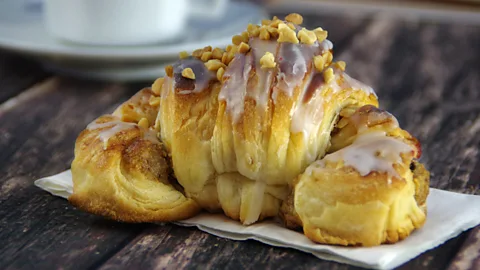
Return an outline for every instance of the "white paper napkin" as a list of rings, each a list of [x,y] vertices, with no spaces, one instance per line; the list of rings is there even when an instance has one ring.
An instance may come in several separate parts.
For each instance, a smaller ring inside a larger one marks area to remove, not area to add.
[[[427,250],[431,249],[456,236],[463,231],[480,224],[480,196],[468,195],[434,189],[432,188],[427,202],[428,208],[428,215],[426,223],[422,229],[414,231],[411,236],[404,240],[392,245],[384,245],[366,248],[362,247],[343,247],[324,245],[313,243],[301,233],[287,229],[275,221],[265,221],[249,226],[243,226],[239,222],[231,220],[224,216],[204,213],[183,221],[174,223],[183,226],[196,226],[201,230],[220,237],[236,240],[253,239],[274,246],[291,248],[310,253],[319,258],[363,267],[381,269],[391,269],[403,264]],[[35,185],[57,196],[67,198],[72,192],[72,181],[71,170],[59,174],[44,178],[35,181]]]

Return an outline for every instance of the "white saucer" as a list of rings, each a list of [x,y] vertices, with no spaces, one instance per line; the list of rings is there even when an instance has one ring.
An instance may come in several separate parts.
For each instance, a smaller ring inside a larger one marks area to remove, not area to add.
[[[258,23],[266,17],[264,10],[254,4],[237,2],[229,2],[226,14],[220,19],[213,21],[190,20],[185,35],[180,39],[174,42],[140,46],[87,46],[62,42],[50,36],[44,27],[42,19],[42,3],[38,0],[2,0],[0,4],[0,48],[31,55],[39,59],[49,70],[76,76],[110,80],[130,81],[135,80],[152,80],[163,75],[163,67],[174,60],[180,51],[190,52],[196,49],[209,45],[213,47],[224,47],[231,42],[231,37],[245,30],[247,23]]]

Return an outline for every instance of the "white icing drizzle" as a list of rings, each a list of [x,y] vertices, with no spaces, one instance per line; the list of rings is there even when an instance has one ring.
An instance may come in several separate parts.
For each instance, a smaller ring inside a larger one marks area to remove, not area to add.
[[[237,54],[228,67],[224,75],[226,81],[223,85],[221,90],[219,94],[219,100],[226,100],[226,105],[227,111],[231,113],[233,123],[236,123],[244,113],[244,101],[247,89],[247,84],[250,71],[251,71],[253,58],[249,55],[241,54]]]
[[[376,96],[376,94],[373,88],[349,76],[348,74],[341,70],[337,68],[333,68],[335,77],[335,79],[331,81],[328,85],[332,90],[334,93],[340,91],[341,89],[345,89],[350,88],[356,90],[362,90],[368,95],[372,94]]]
[[[182,73],[183,69],[187,68],[191,68],[195,75],[194,85],[194,89],[186,89],[180,90],[176,93],[183,94],[197,93],[207,88],[211,79],[215,78],[215,74],[208,70],[202,61],[198,59],[192,57],[190,58],[180,60],[173,64],[174,72],[174,88],[181,88],[182,80],[186,80],[182,82],[185,83],[187,79],[182,77],[181,73]]]
[[[291,122],[290,131],[293,133],[303,132],[305,139],[307,139],[313,129],[317,128],[320,124],[324,114],[323,109],[323,103],[321,99],[322,97],[318,95],[314,95],[306,104],[304,101],[305,95],[313,79],[310,77],[308,82],[305,85],[301,95],[296,103],[294,110],[292,110]]]
[[[258,111],[265,111],[268,104],[270,93],[269,89],[272,82],[272,78],[274,71],[273,69],[262,69],[260,63],[260,58],[265,55],[266,52],[269,52],[275,55],[277,49],[278,43],[274,41],[257,39],[251,39],[250,43],[251,49],[251,53],[253,54],[256,74],[257,78],[257,83],[253,89],[247,89],[247,96],[255,100]]]
[[[292,96],[295,88],[302,82],[307,72],[308,67],[313,60],[313,56],[321,52],[318,43],[311,45],[286,43],[281,43],[278,54],[275,61],[278,63],[277,84],[275,88],[274,93],[280,90],[288,96]],[[274,103],[277,98],[274,98]]]
[[[412,146],[409,145],[399,139],[386,136],[386,132],[371,132],[358,135],[354,142],[350,145],[331,154],[327,155],[318,163],[322,168],[324,165],[324,161],[328,161],[337,162],[343,159],[345,166],[351,166],[363,176],[375,171],[380,172],[385,172],[392,177],[399,177],[393,166],[393,164],[402,162],[400,153],[405,153],[413,150]]]
[[[99,123],[93,122],[87,125],[86,129],[89,130],[101,129],[98,134],[98,138],[103,142],[103,149],[105,150],[107,149],[110,138],[121,132],[129,129],[133,127],[138,127],[138,125],[134,123],[130,123],[117,120],[103,123]],[[144,130],[143,135],[143,139],[150,141],[154,143],[159,143],[158,139],[154,131],[150,130]]]
[[[399,127],[399,124],[397,120],[393,115],[386,111],[375,108],[373,111],[371,111],[365,115],[361,113],[356,113],[351,116],[351,120],[358,132],[362,132],[368,129],[372,125],[388,121],[391,121],[391,125],[394,127]],[[365,118],[366,115],[366,120]]]

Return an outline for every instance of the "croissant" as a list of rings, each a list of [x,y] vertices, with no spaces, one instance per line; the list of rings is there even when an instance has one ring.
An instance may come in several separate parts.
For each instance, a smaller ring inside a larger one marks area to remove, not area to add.
[[[102,116],[90,124],[77,138],[72,169],[74,188],[69,201],[80,209],[117,220],[132,222],[153,222],[178,220],[193,216],[202,209],[212,212],[220,212],[246,225],[279,215],[290,229],[302,227],[307,237],[319,243],[347,245],[373,245],[396,242],[424,223],[426,210],[425,201],[428,194],[428,172],[417,160],[421,154],[419,142],[400,127],[392,115],[378,109],[378,99],[372,88],[345,74],[345,62],[333,62],[332,45],[323,29],[308,30],[301,26],[303,19],[299,14],[290,14],[284,19],[263,20],[262,25],[249,25],[245,32],[232,38],[232,44],[223,49],[207,47],[188,53],[182,52],[178,61],[165,69],[166,76],[155,81],[151,88],[144,89],[122,105],[111,115]],[[365,166],[357,158],[369,158]]]

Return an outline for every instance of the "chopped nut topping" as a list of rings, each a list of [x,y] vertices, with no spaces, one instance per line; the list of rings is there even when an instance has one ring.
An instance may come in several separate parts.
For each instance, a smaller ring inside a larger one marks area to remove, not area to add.
[[[314,29],[313,31],[315,34],[317,38],[318,42],[322,42],[327,38],[328,34],[328,32],[323,30],[320,26],[319,28]]]
[[[275,19],[268,25],[275,28],[278,28],[279,24],[282,23],[283,23],[283,21],[278,19]]]
[[[217,59],[212,59],[205,63],[205,67],[206,66],[208,70],[213,71],[217,71],[220,67],[224,67],[226,65],[219,60]]]
[[[265,26],[269,25],[273,22],[271,20],[265,19],[261,21],[261,24]]]
[[[278,37],[279,33],[279,30],[278,29],[274,27],[269,26],[268,25],[267,30],[269,33],[271,37]]]
[[[165,72],[168,77],[172,77],[173,75],[173,66],[171,65],[169,65],[165,67]]]
[[[267,52],[260,58],[260,64],[262,69],[270,68],[274,68],[276,65],[273,53]]]
[[[282,23],[280,23],[278,27],[279,36],[277,40],[279,42],[287,42],[296,44],[300,42],[299,41],[294,30],[290,29],[286,24]]]
[[[296,13],[291,13],[285,17],[285,19],[287,22],[291,22],[295,24],[299,25],[303,23],[303,18],[300,14]]]
[[[201,57],[201,60],[205,62],[211,59],[212,55],[212,52],[208,51],[207,51],[203,53]]]
[[[227,56],[226,62],[225,64],[227,65],[234,59],[235,55],[235,53],[233,52],[229,52]]]
[[[241,34],[243,38],[243,42],[248,43],[249,41],[249,33],[247,31],[243,31],[245,32],[241,32],[243,33]]]
[[[202,49],[206,52],[211,52],[212,51],[212,47],[211,46],[207,46]]]
[[[298,33],[298,37],[301,43],[312,45],[317,39],[317,38],[314,32],[312,31],[307,30],[306,28],[302,28]]]
[[[227,44],[226,51],[226,52],[230,52],[233,46],[234,45],[230,44],[228,46]]]
[[[247,27],[247,29],[249,37],[255,37],[259,36],[260,32],[260,27],[258,25],[250,24]]]
[[[192,69],[190,68],[187,68],[183,69],[181,74],[182,74],[183,77],[194,80],[195,79],[195,75]]]
[[[333,81],[335,77],[334,73],[332,68],[327,68],[324,72],[324,80],[327,84]]]
[[[322,56],[320,55],[316,55],[318,56],[314,56],[313,61],[314,59],[314,63],[315,69],[319,72],[321,72],[324,68],[325,62]]]
[[[232,37],[232,43],[235,45],[239,45],[242,41],[243,43],[243,37],[240,35],[236,35]]]
[[[151,96],[149,100],[149,105],[156,107],[157,106],[160,104],[160,97]]]
[[[142,128],[148,129],[149,125],[149,122],[147,118],[141,118],[138,123],[138,126]]]
[[[262,27],[261,29],[260,27],[260,31],[259,35],[260,39],[265,40],[269,40],[270,38],[270,34],[267,29],[266,27]]]
[[[185,51],[183,51],[179,53],[179,57],[180,59],[184,59],[190,56],[189,55],[186,51]]]
[[[289,22],[288,21],[287,25],[290,29],[295,30],[296,30],[296,28],[294,24]]]
[[[248,52],[250,50],[250,46],[244,42],[242,42],[238,47],[238,52],[243,53],[243,54]]]
[[[215,48],[212,52],[212,54],[211,58],[216,59],[222,60],[220,59],[222,59],[223,51],[223,50],[219,48]]]
[[[343,61],[338,61],[334,63],[335,67],[339,68],[340,70],[345,71],[346,67],[346,63]]]
[[[156,79],[152,85],[151,89],[154,94],[158,96],[160,95],[162,87],[164,82],[164,78],[162,77],[157,79]]]
[[[223,77],[225,70],[223,67],[220,67],[217,71],[216,75],[218,80],[218,81],[222,82]]]
[[[331,52],[330,51],[326,51],[328,52],[325,52],[322,56],[324,60],[325,64],[326,65],[330,65],[333,59],[333,56]]]
[[[222,56],[222,58],[221,60],[224,64],[228,64],[227,61],[228,56],[228,52],[224,52]]]
[[[198,49],[194,51],[193,51],[192,55],[197,58],[200,58],[203,53],[203,49]]]
[[[234,45],[233,45],[229,52],[229,54],[234,54],[238,52],[238,46]]]

